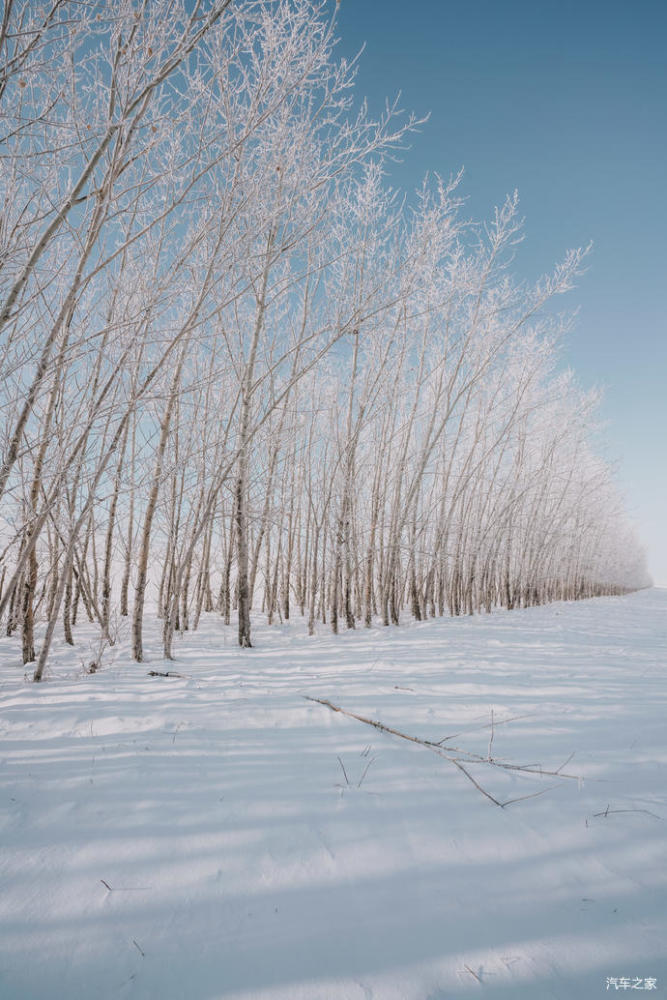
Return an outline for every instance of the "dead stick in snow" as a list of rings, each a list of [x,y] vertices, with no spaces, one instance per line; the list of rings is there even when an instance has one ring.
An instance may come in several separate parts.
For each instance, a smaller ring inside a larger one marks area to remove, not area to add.
[[[338,761],[340,765],[344,775],[346,783],[349,786],[350,783],[345,768],[341,759],[340,756],[337,756]]]
[[[371,726],[379,730],[416,744],[424,746],[455,765],[485,797],[501,808],[514,802],[543,793],[536,793],[503,803],[496,799],[481,786],[470,774],[457,757],[452,756],[444,751],[440,743],[407,734],[377,721],[346,710],[325,699],[304,695],[304,699],[323,705],[333,711]],[[560,771],[549,771],[531,766],[515,765],[473,754],[454,748],[447,748],[466,755],[466,763],[482,763],[499,768],[537,774],[541,776],[553,776],[580,780],[578,776],[565,774]],[[550,789],[543,789],[544,793]]]
[[[606,817],[610,814],[619,813],[631,813],[629,812],[643,813],[651,816],[661,821],[662,818],[649,810],[637,808],[617,809],[610,809],[609,804],[605,811],[594,814],[594,817]]]
[[[110,892],[122,892],[145,891],[150,891],[151,887],[114,887],[110,886],[108,882],[101,878],[100,881],[106,888]]]
[[[376,758],[371,758],[368,762],[364,771],[357,785],[357,788],[360,788],[367,774],[370,767],[374,762]]]

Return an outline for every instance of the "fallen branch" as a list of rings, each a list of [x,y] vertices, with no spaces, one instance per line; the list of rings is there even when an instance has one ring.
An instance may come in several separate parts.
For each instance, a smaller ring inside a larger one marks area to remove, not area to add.
[[[335,712],[356,720],[388,734],[425,747],[454,764],[485,797],[501,808],[516,802],[543,794],[556,786],[503,802],[498,800],[481,786],[465,767],[459,757],[446,752],[442,746],[442,741],[437,742],[408,734],[377,721],[346,710],[325,699],[304,695],[305,699],[324,706]],[[534,765],[517,765],[471,753],[455,747],[446,748],[458,754],[463,754],[465,763],[479,763],[507,770],[513,770],[544,776],[551,776],[565,779],[582,780],[576,775],[564,774],[560,768],[556,771],[550,771]],[[561,768],[572,758],[570,756]]]
[[[184,678],[182,677],[184,676],[179,673],[171,671],[163,672],[152,670],[148,671],[148,676],[155,677]]]

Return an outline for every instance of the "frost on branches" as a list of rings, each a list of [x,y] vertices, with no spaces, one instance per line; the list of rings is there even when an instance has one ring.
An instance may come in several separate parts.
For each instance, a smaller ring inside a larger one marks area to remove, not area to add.
[[[176,631],[196,627],[203,611],[238,622],[239,643],[250,647],[252,608],[276,622],[297,613],[340,629],[382,620],[464,613],[626,591],[648,584],[643,555],[628,527],[608,470],[590,448],[596,401],[555,368],[561,325],[546,304],[571,288],[585,252],[575,251],[533,288],[514,281],[508,269],[521,228],[513,196],[480,228],[462,220],[455,181],[427,181],[409,209],[386,186],[383,164],[416,124],[389,107],[379,121],[353,103],[354,65],[337,58],[331,9],[312,0],[210,0],[205,4],[13,0],[7,4],[0,32],[0,95],[3,211],[0,227],[0,514],[2,529],[0,612],[7,635],[21,635],[23,658],[41,679],[57,627],[69,643],[81,618],[98,623],[102,643],[113,641],[116,616],[130,617],[134,657],[141,661],[144,615],[161,618],[166,658]]]

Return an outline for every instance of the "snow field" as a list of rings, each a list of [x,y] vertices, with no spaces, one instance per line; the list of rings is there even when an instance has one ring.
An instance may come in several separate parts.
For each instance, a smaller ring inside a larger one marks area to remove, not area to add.
[[[324,628],[310,640],[302,623],[254,629],[255,649],[241,650],[216,616],[207,616],[198,632],[177,641],[175,664],[159,659],[159,634],[148,635],[146,665],[130,662],[127,637],[107,653],[99,674],[84,676],[86,631],[75,649],[55,649],[46,684],[26,684],[17,643],[5,641],[1,679],[0,992],[2,1000],[121,998],[181,1000],[451,1000],[485,993],[494,1000],[576,1000],[608,994],[606,977],[654,977],[659,997],[667,984],[667,826],[666,741],[667,591],[650,590],[623,597],[330,635]],[[549,777],[466,762],[470,775],[500,802],[541,793],[498,809],[449,760],[303,698],[318,697],[407,733],[496,760],[540,767],[575,777]],[[181,677],[148,677],[149,670],[175,670]]]

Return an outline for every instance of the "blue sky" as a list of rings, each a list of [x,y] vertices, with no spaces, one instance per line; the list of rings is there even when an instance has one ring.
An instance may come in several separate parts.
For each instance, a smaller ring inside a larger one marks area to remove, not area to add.
[[[667,0],[502,0],[471,0],[457,4],[443,0],[341,0],[338,23],[341,53],[350,56],[365,44],[356,91],[377,111],[400,90],[402,108],[431,116],[391,174],[391,183],[411,192],[429,169],[447,176],[465,167],[463,189],[470,218],[483,218],[514,189],[518,189],[527,237],[517,256],[515,272],[530,279],[549,269],[567,248],[594,242],[588,269],[575,291],[558,305],[580,311],[564,349],[562,360],[576,371],[583,386],[603,386],[604,453],[617,468],[618,480],[649,556],[649,567],[657,585],[667,586],[667,88]]]

